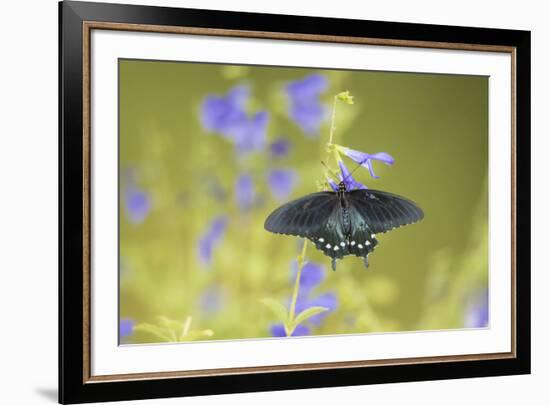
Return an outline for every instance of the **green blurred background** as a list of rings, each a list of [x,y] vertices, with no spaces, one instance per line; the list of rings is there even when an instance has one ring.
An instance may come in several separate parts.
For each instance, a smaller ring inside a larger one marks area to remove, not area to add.
[[[369,153],[385,151],[396,159],[393,167],[374,162],[379,179],[372,179],[366,170],[359,169],[353,177],[372,188],[389,191],[412,199],[426,212],[421,222],[378,236],[380,245],[371,256],[368,271],[359,258],[348,257],[338,263],[337,272],[330,271],[330,259],[309,245],[307,259],[324,267],[324,278],[311,294],[332,293],[338,303],[319,324],[307,325],[313,335],[481,327],[487,325],[488,83],[488,77],[471,76],[224,65],[154,61],[119,60],[120,303],[120,331],[122,344],[177,340],[165,330],[181,327],[198,332],[188,339],[241,339],[273,336],[272,325],[278,322],[260,300],[269,297],[286,303],[294,288],[290,267],[299,252],[298,238],[267,233],[262,226],[268,214],[282,203],[270,194],[266,173],[275,168],[292,169],[297,180],[288,199],[317,191],[316,182],[322,178],[333,96],[346,89],[355,97],[354,105],[337,104],[335,143]],[[224,96],[237,85],[246,85],[251,93],[245,107],[250,115],[261,110],[268,111],[267,143],[283,137],[290,147],[286,157],[273,158],[267,147],[239,157],[228,137],[208,132],[201,123],[201,106],[208,95]],[[316,73],[325,76],[328,86],[318,98],[328,110],[317,137],[306,134],[289,115],[288,84]],[[227,217],[225,231],[213,248],[211,264],[205,265],[198,257],[198,244],[214,218]],[[236,204],[235,183],[240,173],[251,174],[256,194],[254,206],[244,211]],[[347,159],[350,169],[356,165]]]

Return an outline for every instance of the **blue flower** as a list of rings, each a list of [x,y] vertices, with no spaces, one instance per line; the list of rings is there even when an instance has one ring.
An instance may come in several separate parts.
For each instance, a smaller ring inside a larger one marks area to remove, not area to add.
[[[295,330],[293,331],[292,336],[302,336],[310,334],[310,326],[320,326],[322,322],[329,312],[337,308],[338,304],[338,300],[336,296],[333,292],[328,292],[317,295],[313,295],[314,288],[321,284],[325,277],[325,271],[324,267],[313,262],[307,262],[302,268],[298,293],[295,309],[295,315],[299,314],[310,307],[319,306],[329,309],[328,311],[309,317],[305,322],[296,326]],[[271,324],[271,335],[277,337],[282,337],[286,336],[286,332],[282,323]],[[292,261],[290,269],[291,276],[293,284],[298,270],[296,261]],[[289,306],[291,301],[289,300]]]
[[[254,204],[256,197],[255,189],[252,177],[248,174],[242,174],[237,177],[235,188],[235,199],[238,207],[243,211],[251,209]]]
[[[357,181],[353,178],[349,169],[345,166],[344,162],[340,160],[338,163],[340,168],[341,173],[340,176],[340,180],[344,182],[347,191],[358,189],[368,189],[368,187],[361,183]],[[328,179],[328,182],[331,187],[333,191],[337,192],[339,187],[332,179]]]
[[[382,162],[388,165],[392,165],[394,161],[393,157],[385,152],[381,152],[373,154],[369,154],[338,145],[334,145],[337,150],[368,169],[370,173],[373,178],[380,178],[374,172],[372,162],[374,160]]]
[[[222,287],[218,285],[212,285],[204,290],[199,299],[199,305],[202,311],[208,314],[214,314],[220,311],[224,304],[224,291]]]
[[[324,280],[325,276],[325,271],[323,266],[312,262],[307,262],[302,269],[300,280],[299,293],[301,295],[308,295],[312,289],[320,284]],[[295,280],[297,272],[298,266],[296,260],[293,260],[291,266],[291,281]]]
[[[260,111],[251,117],[242,119],[230,132],[230,134],[235,144],[236,149],[238,154],[246,154],[253,151],[261,150],[265,147],[266,141],[267,125],[269,121],[269,115],[267,111]]]
[[[268,177],[268,183],[272,194],[274,198],[280,201],[284,201],[288,199],[289,195],[291,194],[296,183],[297,177],[296,173],[294,171],[286,169],[274,169],[269,172]]]
[[[219,216],[210,222],[207,230],[199,240],[198,243],[198,258],[203,265],[208,266],[211,262],[214,248],[221,242],[226,229],[228,220],[225,216]]]
[[[230,90],[226,96],[208,95],[203,102],[201,110],[201,121],[204,128],[210,132],[216,132],[229,137],[233,133],[232,131],[246,119],[246,113],[244,108],[249,96],[249,89],[244,86],[237,86]]]
[[[467,307],[464,321],[465,327],[472,328],[478,328],[487,327],[489,322],[488,295],[487,291],[484,292],[474,297]]]
[[[271,328],[271,335],[275,337],[286,337],[286,333],[284,327],[284,325],[280,323],[276,323],[278,324],[272,324],[270,330]],[[310,334],[310,329],[306,326],[301,324],[296,326],[296,327],[291,335],[292,336],[305,336]]]
[[[338,300],[336,295],[332,292],[327,292],[311,298],[306,295],[299,295],[296,304],[296,313],[298,314],[304,310],[310,307],[318,306],[328,308],[328,311],[323,312],[319,314],[313,316],[308,319],[308,322],[310,322],[316,326],[320,326],[322,322],[329,312],[335,310],[338,305]]]
[[[328,292],[317,295],[313,295],[314,288],[321,284],[325,277],[325,270],[324,266],[311,262],[307,262],[302,269],[300,280],[300,284],[296,304],[295,311],[296,315],[310,307],[317,306],[325,307],[329,310],[311,317],[306,321],[316,326],[320,326],[325,317],[332,311],[336,309],[338,305],[338,300],[336,295],[332,292]],[[291,277],[295,279],[297,268],[297,264],[294,260],[291,266]]]
[[[249,94],[249,88],[242,86],[237,86],[230,90],[226,96],[209,95],[205,99],[201,108],[201,121],[204,128],[210,132],[216,132],[227,138],[232,140],[238,154],[246,154],[250,152],[263,149],[266,143],[266,139],[267,125],[269,121],[269,115],[267,111],[261,111],[250,117],[246,113],[245,106],[248,100]]]
[[[290,150],[290,142],[285,138],[278,138],[272,142],[269,146],[270,154],[272,158],[281,158],[287,156]]]
[[[325,76],[318,74],[312,74],[300,80],[290,83],[285,89],[290,100],[289,111],[290,116],[301,128],[306,135],[315,136],[318,134],[321,124],[326,117],[327,113],[326,107],[319,101],[319,96],[328,88],[328,81]]]
[[[135,322],[131,319],[121,319],[119,323],[119,335],[120,339],[130,336],[133,332],[133,330]]]
[[[127,216],[130,222],[137,224],[142,223],[145,219],[149,212],[151,208],[151,199],[148,193],[140,190],[132,185],[126,186],[125,195],[125,204]]]

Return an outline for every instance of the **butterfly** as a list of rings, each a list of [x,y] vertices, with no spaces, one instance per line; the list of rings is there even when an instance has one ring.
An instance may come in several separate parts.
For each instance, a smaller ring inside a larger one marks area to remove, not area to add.
[[[423,210],[413,202],[403,197],[388,192],[370,189],[361,189],[347,190],[345,181],[340,181],[337,191],[324,191],[311,194],[284,204],[271,213],[265,221],[264,228],[269,232],[303,237],[308,239],[320,250],[326,255],[332,258],[332,268],[336,271],[336,260],[348,255],[353,255],[364,258],[365,267],[368,267],[368,255],[374,250],[378,243],[376,234],[386,232],[395,228],[420,221],[424,216]]]

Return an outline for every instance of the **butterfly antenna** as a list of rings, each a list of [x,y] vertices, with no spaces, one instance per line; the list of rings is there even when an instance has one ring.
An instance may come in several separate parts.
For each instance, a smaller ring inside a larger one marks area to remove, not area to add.
[[[344,181],[344,182],[360,167],[369,159],[365,159],[365,160],[357,164],[357,165],[349,174],[344,177],[342,181]]]
[[[334,180],[341,181],[337,179],[340,177],[333,171],[328,167],[324,161],[321,161],[321,163],[326,169],[328,173],[332,176]]]

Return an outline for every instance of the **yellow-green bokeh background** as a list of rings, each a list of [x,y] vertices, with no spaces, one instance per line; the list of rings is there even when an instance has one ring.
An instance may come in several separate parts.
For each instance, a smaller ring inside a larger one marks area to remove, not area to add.
[[[262,228],[266,216],[281,203],[270,197],[265,178],[267,168],[282,167],[297,170],[300,179],[290,198],[317,191],[316,181],[321,179],[330,122],[326,120],[317,138],[307,137],[288,116],[284,85],[313,73],[324,73],[331,84],[321,99],[330,108],[334,94],[347,89],[355,96],[355,105],[338,104],[335,142],[368,153],[384,151],[396,158],[392,167],[374,163],[379,179],[373,179],[361,168],[354,177],[373,188],[389,191],[412,199],[425,211],[424,221],[378,236],[380,244],[370,258],[370,268],[366,271],[361,260],[352,256],[338,262],[337,272],[331,272],[329,259],[310,246],[307,259],[326,265],[326,278],[315,292],[333,291],[338,297],[338,308],[330,313],[320,327],[313,328],[313,334],[330,334],[460,328],[475,296],[487,289],[487,246],[488,78],[475,76],[327,70],[272,67],[230,67],[222,65],[153,61],[121,60],[119,65],[120,153],[120,316],[141,323],[158,323],[158,316],[183,321],[192,316],[192,329],[211,329],[214,334],[210,339],[232,339],[269,337],[274,315],[258,301],[269,296],[283,302],[291,295],[290,262],[298,253],[296,238],[268,233]],[[207,94],[224,94],[238,83],[251,87],[250,111],[269,110],[268,140],[283,135],[293,144],[288,158],[273,162],[266,153],[255,153],[243,161],[237,160],[230,141],[201,128],[200,105]],[[197,241],[214,216],[224,213],[231,218],[222,243],[215,249],[213,264],[206,270],[197,261]],[[150,194],[152,210],[140,225],[127,221],[124,203],[125,173],[131,170],[140,189]],[[243,167],[252,172],[258,194],[265,198],[262,207],[243,214],[235,206],[233,192],[235,179]],[[202,311],[199,302],[203,293],[214,285],[221,293],[221,309],[214,314]],[[206,179],[215,178],[229,196],[223,204],[210,196]],[[136,332],[126,340],[133,343],[160,341],[154,334]]]

